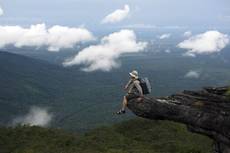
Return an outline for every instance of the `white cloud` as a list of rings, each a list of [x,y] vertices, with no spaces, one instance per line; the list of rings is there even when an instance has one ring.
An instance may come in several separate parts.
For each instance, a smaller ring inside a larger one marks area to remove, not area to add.
[[[191,31],[188,31],[184,32],[183,36],[185,37],[189,37],[193,34],[192,33]]]
[[[2,48],[8,45],[13,45],[16,47],[30,46],[35,47],[47,46],[49,51],[58,51],[63,48],[71,48],[77,43],[84,41],[89,41],[94,39],[93,35],[87,29],[83,28],[73,28],[62,26],[57,25],[49,28],[47,28],[45,24],[38,24],[36,25],[32,25],[28,28],[24,28],[20,26],[0,26],[0,48]]]
[[[165,34],[161,34],[163,35],[159,36],[159,39],[166,39],[171,37],[171,34],[169,33]]]
[[[228,35],[221,33],[217,31],[207,31],[207,32],[193,36],[182,42],[177,45],[180,48],[186,49],[188,50],[185,54],[189,55],[194,56],[197,54],[209,54],[217,52],[219,52],[229,43],[229,39]]]
[[[35,107],[31,107],[28,113],[29,114],[27,114],[23,116],[18,117],[13,120],[13,125],[21,124],[24,125],[36,126],[40,126],[44,127],[48,125],[49,125],[50,121],[51,123],[52,118],[52,114],[51,114],[47,111],[48,110],[43,108],[37,107],[33,106]]]
[[[4,13],[4,12],[1,6],[0,7],[0,15],[1,17]]]
[[[195,57],[197,56],[193,53],[188,52],[181,54],[186,57]]]
[[[185,78],[195,78],[196,79],[200,77],[200,72],[193,70],[191,70],[185,74]]]
[[[166,49],[165,52],[166,53],[171,53],[171,50],[170,49]]]
[[[114,23],[119,22],[123,20],[128,17],[130,10],[130,9],[129,5],[125,5],[123,9],[118,9],[113,12],[105,17],[102,21],[102,23]]]
[[[135,33],[131,30],[125,30],[127,29],[116,32],[104,37],[101,39],[101,43],[97,45],[93,45],[86,48],[79,52],[73,59],[67,60],[63,63],[65,67],[66,66],[77,65],[84,64],[86,67],[82,69],[85,71],[94,71],[96,70],[109,71],[113,68],[115,68],[119,67],[117,60],[122,54],[127,53],[139,52],[143,50],[147,45],[147,43],[145,42],[137,42]]]
[[[158,27],[154,25],[144,24],[132,24],[128,25],[122,26],[122,28],[126,28],[139,29],[154,29],[158,28]]]

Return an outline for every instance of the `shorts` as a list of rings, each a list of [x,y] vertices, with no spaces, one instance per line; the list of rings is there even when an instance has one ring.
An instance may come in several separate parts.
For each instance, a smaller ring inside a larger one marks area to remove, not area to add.
[[[128,101],[135,98],[139,98],[140,96],[134,93],[127,93],[125,96],[127,100]]]

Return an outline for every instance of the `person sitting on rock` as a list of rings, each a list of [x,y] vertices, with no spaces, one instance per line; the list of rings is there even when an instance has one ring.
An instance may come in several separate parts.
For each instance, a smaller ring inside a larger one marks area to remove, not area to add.
[[[143,97],[143,93],[142,89],[140,85],[140,81],[138,79],[138,72],[135,70],[133,70],[130,74],[129,72],[130,78],[130,79],[127,84],[126,84],[124,89],[128,92],[127,93],[124,97],[123,99],[122,106],[121,110],[116,113],[119,114],[124,114],[126,111],[125,110],[127,106],[127,104],[129,100],[134,98],[138,98],[139,101],[141,101]]]

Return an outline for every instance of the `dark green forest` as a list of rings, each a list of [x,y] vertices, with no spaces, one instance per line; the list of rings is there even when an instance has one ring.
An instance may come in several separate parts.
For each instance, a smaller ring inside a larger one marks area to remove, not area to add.
[[[13,128],[0,128],[0,152],[3,153],[75,153],[210,153],[212,148],[212,140],[206,137],[188,132],[185,126],[181,124],[165,121],[152,121],[141,119],[132,119],[132,120],[123,122],[112,126],[105,126],[91,130],[83,134],[67,132],[60,129],[54,129],[48,128],[20,126]]]

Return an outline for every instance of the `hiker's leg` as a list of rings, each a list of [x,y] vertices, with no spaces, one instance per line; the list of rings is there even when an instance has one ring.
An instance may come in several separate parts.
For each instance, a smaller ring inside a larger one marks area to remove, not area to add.
[[[124,96],[122,104],[122,110],[125,110],[127,105],[127,101],[126,96]]]
[[[115,113],[117,114],[121,115],[119,114],[124,114],[125,112],[125,111],[127,104],[127,100],[125,95],[123,98],[122,104],[122,108],[117,112]]]

